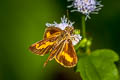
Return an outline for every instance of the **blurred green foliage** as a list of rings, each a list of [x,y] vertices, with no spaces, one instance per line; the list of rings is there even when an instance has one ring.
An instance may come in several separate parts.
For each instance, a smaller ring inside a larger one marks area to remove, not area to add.
[[[61,17],[65,14],[66,14],[66,10],[67,2],[66,0],[1,0],[0,3],[1,3],[0,8],[0,46],[0,80],[52,80],[80,80],[80,78],[79,73],[74,73],[73,69],[67,69],[62,67],[54,61],[54,60],[48,63],[47,67],[43,68],[43,64],[47,58],[49,56],[47,55],[43,57],[42,57],[35,55],[30,52],[29,53],[28,47],[33,43],[42,39],[45,27],[45,23],[47,22],[51,22],[55,21],[59,22]],[[113,1],[115,0],[108,0],[104,1],[101,2],[104,6],[100,12],[99,11],[99,15],[91,15],[92,19],[88,20],[87,23],[87,35],[93,37],[93,42],[92,49],[105,48],[113,49],[114,50],[120,55],[120,48],[119,50],[120,40],[119,36],[120,32],[119,22],[120,16],[120,8],[119,4],[120,2],[119,0]],[[70,17],[71,21],[75,21],[75,28],[80,28],[81,30],[81,16],[79,13],[75,12],[76,13],[70,13]],[[120,71],[120,62],[116,62],[117,66]]]
[[[80,57],[79,58],[78,64],[77,67],[77,72],[80,72],[80,74],[83,80],[117,80],[119,79],[118,72],[118,71],[114,63],[116,60],[117,62],[119,58],[118,56],[114,51],[107,49],[99,49],[101,50],[96,50],[91,53],[91,55],[87,56],[89,55],[83,55]]]

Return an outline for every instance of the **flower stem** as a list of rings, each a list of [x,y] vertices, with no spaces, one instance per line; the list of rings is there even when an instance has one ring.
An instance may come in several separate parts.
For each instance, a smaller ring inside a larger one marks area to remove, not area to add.
[[[86,29],[85,20],[85,16],[83,14],[82,19],[82,32],[83,40],[86,40],[86,42],[84,42],[85,53],[89,54],[87,53],[89,53],[89,49],[88,44],[87,46],[88,41],[86,37]]]
[[[83,14],[82,19],[82,31],[83,39],[86,38],[86,31],[85,20],[85,16]]]

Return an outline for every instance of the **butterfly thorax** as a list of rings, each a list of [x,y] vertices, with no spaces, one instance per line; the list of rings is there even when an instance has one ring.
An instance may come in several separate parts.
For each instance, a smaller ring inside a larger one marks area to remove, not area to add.
[[[69,27],[69,26],[65,28],[63,33],[63,37],[68,38],[70,38],[71,35],[73,35],[74,28],[73,27]]]

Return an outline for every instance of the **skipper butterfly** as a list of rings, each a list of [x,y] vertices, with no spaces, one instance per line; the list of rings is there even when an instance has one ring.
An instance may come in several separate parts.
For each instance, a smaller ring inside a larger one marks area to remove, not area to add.
[[[60,64],[65,67],[66,67],[70,68],[75,66],[77,63],[77,57],[76,52],[72,43],[71,37],[73,34],[74,28],[72,27],[67,26],[63,31],[62,29],[52,26],[48,27],[47,27],[45,31],[43,40],[37,42],[31,45],[29,48],[32,52],[38,55],[43,56],[48,53],[50,52],[50,54],[48,58],[44,64],[45,67],[49,60],[50,61],[54,59]]]

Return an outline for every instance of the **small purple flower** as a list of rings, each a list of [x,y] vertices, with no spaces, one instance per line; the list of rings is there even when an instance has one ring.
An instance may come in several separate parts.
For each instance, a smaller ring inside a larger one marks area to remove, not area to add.
[[[92,0],[67,0],[69,1],[73,1],[72,5],[68,6],[68,8],[71,8],[72,7],[76,9],[71,11],[72,12],[76,11],[81,12],[81,13],[86,15],[86,19],[91,17],[89,15],[89,14],[94,13],[94,14],[98,14],[97,10],[98,11],[102,9],[100,8],[104,6],[100,4],[100,1]]]

